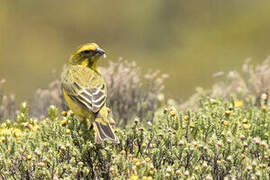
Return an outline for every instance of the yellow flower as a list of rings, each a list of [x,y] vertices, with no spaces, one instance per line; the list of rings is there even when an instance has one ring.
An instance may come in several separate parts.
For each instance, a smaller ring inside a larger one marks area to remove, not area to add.
[[[243,101],[239,100],[234,100],[234,106],[237,107],[242,107],[243,105]]]
[[[133,158],[132,162],[133,161],[135,163],[139,162],[138,161],[138,159],[137,158]]]
[[[27,155],[26,158],[27,160],[31,160],[32,158],[32,156],[31,155]]]
[[[63,119],[60,123],[62,126],[66,126],[68,121],[67,119]]]
[[[190,118],[186,115],[183,117],[185,121],[186,121]]]
[[[66,129],[66,134],[70,134],[71,132],[71,130],[70,129]]]
[[[218,160],[217,159],[217,164],[220,165],[222,164],[222,161]]]
[[[126,153],[125,149],[124,151],[123,149],[120,153],[121,155],[125,155]]]
[[[263,111],[266,111],[267,107],[264,105],[262,105],[261,108]]]
[[[248,123],[248,120],[247,119],[243,119],[242,122],[243,123]]]
[[[6,123],[2,123],[0,126],[0,128],[6,128],[7,126],[7,124]]]
[[[148,179],[147,176],[143,176],[142,179],[143,180],[147,180]]]
[[[33,125],[31,129],[33,130],[31,131],[35,131],[40,130],[40,126],[38,125]]]
[[[66,111],[62,111],[61,114],[62,116],[66,117],[67,116],[67,112]]]
[[[6,138],[4,137],[0,137],[0,143],[5,142]]]
[[[224,126],[228,126],[229,124],[229,122],[225,120],[226,121],[223,121]]]
[[[231,113],[231,111],[227,110],[225,111],[225,115],[229,116]]]
[[[72,116],[74,115],[74,112],[71,110],[70,109],[67,113],[67,115]]]
[[[37,166],[41,167],[45,167],[47,165],[43,162],[41,162],[37,164],[39,165]]]
[[[173,110],[170,111],[170,116],[174,117],[176,114],[177,113]]]
[[[10,136],[12,134],[12,130],[8,128],[4,128],[0,130],[0,135],[5,135]]]
[[[249,125],[247,124],[243,124],[243,128],[244,130],[248,130],[249,129]]]
[[[144,176],[143,175],[142,180],[151,180],[154,179],[150,176],[146,177],[148,176]]]
[[[149,162],[150,160],[149,156],[148,158],[147,156],[145,159],[146,162]]]
[[[135,174],[130,176],[130,180],[139,180],[139,176]]]
[[[22,136],[23,135],[23,131],[21,131],[21,130],[16,128],[15,130],[14,128],[14,136],[17,138]]]

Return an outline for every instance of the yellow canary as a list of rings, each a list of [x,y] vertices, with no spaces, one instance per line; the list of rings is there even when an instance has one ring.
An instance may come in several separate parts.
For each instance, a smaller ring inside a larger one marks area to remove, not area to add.
[[[66,102],[69,107],[74,113],[79,120],[83,121],[89,119],[92,124],[95,131],[95,139],[96,143],[100,143],[106,139],[110,140],[114,143],[118,143],[119,141],[115,135],[110,125],[108,114],[108,108],[106,107],[107,89],[106,84],[97,66],[97,62],[101,56],[105,54],[105,51],[100,48],[97,44],[93,43],[88,43],[81,46],[75,51],[71,55],[68,62],[64,67],[61,79],[61,83],[64,96]]]

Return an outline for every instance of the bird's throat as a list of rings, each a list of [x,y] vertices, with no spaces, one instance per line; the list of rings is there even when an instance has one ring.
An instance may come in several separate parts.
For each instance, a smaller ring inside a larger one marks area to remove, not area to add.
[[[85,60],[81,61],[80,65],[81,65],[85,67],[89,67],[89,60],[87,59],[83,59]]]
[[[99,69],[97,67],[97,60],[91,61],[91,62],[87,59],[86,59],[82,61],[80,65],[82,65],[82,66],[90,68],[99,73],[100,73]]]

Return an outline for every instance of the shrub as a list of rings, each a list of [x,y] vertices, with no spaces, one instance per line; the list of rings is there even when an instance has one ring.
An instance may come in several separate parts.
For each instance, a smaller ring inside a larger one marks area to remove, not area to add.
[[[56,78],[49,84],[48,88],[41,89],[37,89],[32,99],[30,107],[31,110],[30,115],[37,118],[42,119],[47,116],[48,108],[51,105],[55,105],[61,111],[65,110],[67,109],[61,90],[61,82],[57,79]]]
[[[251,59],[247,59],[245,63],[242,66],[242,74],[235,71],[230,71],[224,79],[214,84],[211,95],[214,97],[228,97],[232,95],[240,99],[246,100],[250,96],[256,99],[256,105],[260,106],[266,104],[265,100],[267,100],[270,87],[270,57],[266,58],[262,64],[255,66],[250,64]],[[219,77],[224,78],[223,73],[218,73],[214,75],[217,79]]]
[[[269,137],[270,127],[270,113],[268,109],[255,107],[250,101],[244,106],[230,101],[206,98],[201,100],[199,110],[195,112],[189,111],[185,114],[179,112],[172,108],[171,110],[164,109],[164,112],[159,112],[159,119],[154,123],[144,124],[136,120],[125,130],[117,129],[116,133],[120,140],[120,144],[114,145],[107,142],[98,145],[94,143],[89,123],[83,124],[79,130],[78,123],[71,112],[63,113],[64,116],[59,117],[57,107],[51,106],[49,110],[49,117],[40,122],[28,117],[28,109],[26,105],[21,106],[21,111],[15,123],[6,122],[1,125],[0,164],[0,178],[5,179],[11,178],[18,179],[92,179],[96,178],[113,179],[177,179],[185,177],[193,179],[222,179],[226,178],[245,179],[269,179],[270,141]]]
[[[250,97],[254,102],[256,106],[260,107],[264,105],[268,105],[269,92],[270,88],[270,56],[263,61],[263,63],[255,66],[249,63],[251,59],[247,59],[242,66],[242,72],[232,71],[228,72],[227,74],[223,72],[219,72],[214,74],[213,76],[217,81],[212,87],[211,89],[205,90],[202,88],[197,88],[195,94],[191,96],[191,98],[185,102],[181,104],[181,109],[191,108],[196,109],[198,108],[198,102],[201,97],[205,97],[207,96],[215,98],[224,98],[229,99],[232,97],[239,100],[248,101]]]
[[[7,119],[15,119],[16,115],[16,113],[17,107],[16,109],[15,95],[12,94],[8,96],[9,95],[5,95],[4,91],[4,87],[5,80],[3,79],[1,80],[0,81],[0,122]]]
[[[102,68],[101,70],[107,83],[108,89],[108,104],[113,111],[115,119],[120,120],[120,125],[124,126],[128,124],[128,121],[137,117],[142,121],[146,122],[149,121],[153,121],[155,109],[159,108],[164,99],[163,91],[164,87],[163,83],[167,76],[166,74],[162,74],[158,71],[150,71],[144,75],[141,72],[139,68],[134,61],[132,62],[120,59],[118,62],[110,62],[108,68]]]
[[[258,83],[258,79],[268,79],[269,59],[261,65],[255,68],[246,63],[244,68],[246,75],[234,72],[229,74],[224,83],[220,81],[210,90],[197,89],[197,93],[186,103],[180,105],[180,109],[184,107],[196,107],[196,110],[178,111],[178,104],[173,100],[167,100],[167,107],[163,106],[166,102],[156,94],[162,94],[162,82],[165,77],[157,73],[152,76],[149,74],[143,78],[137,66],[125,61],[110,64],[105,75],[109,88],[109,102],[117,118],[122,119],[122,125],[127,125],[125,129],[115,129],[121,143],[116,145],[106,142],[99,144],[95,144],[90,122],[84,122],[81,127],[71,111],[59,113],[63,109],[61,95],[59,89],[59,81],[53,82],[47,90],[39,90],[35,98],[42,100],[42,104],[33,106],[37,109],[32,109],[37,115],[44,114],[43,120],[37,120],[26,103],[22,103],[15,118],[15,111],[10,111],[10,106],[15,104],[15,99],[7,100],[2,90],[0,93],[1,107],[8,107],[0,110],[1,117],[5,119],[13,113],[15,121],[7,120],[0,125],[0,179],[130,179],[178,179],[182,178],[191,179],[270,179],[270,112],[267,105],[268,95],[268,81],[264,80]],[[145,87],[143,81],[148,78],[152,83]],[[146,100],[154,104],[144,104]],[[49,106],[49,111],[44,110]],[[129,119],[135,120],[128,123]],[[121,104],[127,104],[124,108]],[[59,110],[55,105],[60,106]]]

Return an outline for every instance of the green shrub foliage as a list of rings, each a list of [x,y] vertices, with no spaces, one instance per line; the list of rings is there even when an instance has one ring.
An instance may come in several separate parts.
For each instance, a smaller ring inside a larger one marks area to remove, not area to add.
[[[246,103],[236,100],[231,101],[207,98],[202,98],[197,111],[188,111],[184,114],[176,111],[174,107],[163,108],[156,111],[155,121],[144,124],[137,119],[126,129],[116,129],[116,133],[120,139],[120,143],[116,145],[105,142],[101,144],[95,144],[93,133],[89,122],[79,123],[72,112],[63,112],[60,117],[56,106],[49,106],[48,117],[41,121],[36,120],[29,117],[27,104],[23,103],[15,122],[6,121],[0,125],[0,179],[101,179],[212,179],[234,178],[239,179],[269,179],[270,167],[270,151],[269,147],[270,123],[270,111],[265,107],[258,108],[250,101]]]

